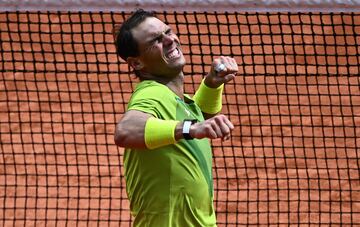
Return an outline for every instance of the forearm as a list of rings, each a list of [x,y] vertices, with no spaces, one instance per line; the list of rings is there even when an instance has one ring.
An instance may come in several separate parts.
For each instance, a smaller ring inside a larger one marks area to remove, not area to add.
[[[173,144],[182,139],[184,139],[183,128],[184,123],[175,121],[155,119],[151,115],[136,111],[127,112],[118,124],[117,123],[115,134],[115,142],[118,146],[135,149],[149,150],[168,145]],[[228,139],[231,131],[234,127],[225,115],[219,115],[205,121],[196,123],[190,126],[190,137],[198,139],[207,138],[214,139],[219,138]],[[149,126],[149,121],[150,123],[150,129]]]
[[[234,80],[236,74],[238,70],[238,66],[234,58],[226,57],[221,56],[221,57],[213,61],[211,70],[206,76],[199,87],[193,98],[196,104],[199,106],[203,113],[205,119],[211,118],[218,114],[221,110],[222,106],[222,93],[224,85],[230,81]]]
[[[115,134],[115,142],[117,146],[136,149],[151,149],[168,144],[175,143],[179,140],[183,138],[182,129],[183,123],[181,122],[166,120],[162,120],[154,118],[149,114],[144,113],[139,111],[128,111],[119,122],[116,127]]]
[[[222,84],[217,87],[211,87],[207,84],[206,79],[207,81],[207,76],[202,82],[200,85],[193,98],[195,102],[199,107],[203,113],[204,119],[208,119],[215,116],[216,115],[221,111],[222,107],[222,98],[223,84]]]
[[[115,135],[115,144],[121,147],[140,149],[146,149],[146,146],[144,138],[144,130],[147,119],[151,117],[151,115],[138,111],[127,111],[123,117],[116,126]]]
[[[176,141],[180,141],[179,140],[184,138],[183,135],[183,131],[182,133],[183,129],[183,122],[179,122],[176,127],[175,132],[175,137]]]

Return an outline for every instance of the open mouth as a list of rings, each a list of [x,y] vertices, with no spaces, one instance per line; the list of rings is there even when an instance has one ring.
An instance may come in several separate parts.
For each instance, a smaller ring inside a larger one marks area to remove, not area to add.
[[[181,53],[179,49],[178,48],[174,48],[174,49],[170,51],[166,54],[166,58],[169,60],[173,60],[179,58],[181,55]]]

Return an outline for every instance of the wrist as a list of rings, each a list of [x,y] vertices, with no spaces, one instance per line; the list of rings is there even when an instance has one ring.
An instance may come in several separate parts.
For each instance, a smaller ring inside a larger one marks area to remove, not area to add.
[[[200,85],[198,89],[193,97],[193,99],[195,102],[200,108],[203,113],[212,114],[216,114],[221,111],[222,105],[222,94],[224,86],[223,84],[216,88],[212,88],[207,85],[206,84],[206,78],[205,78]]]
[[[191,140],[194,139],[190,132],[191,130],[192,125],[196,123],[197,121],[198,120],[193,120],[189,119],[191,120],[184,120],[183,125],[182,132],[183,138],[187,140]]]
[[[209,88],[216,89],[222,86],[224,84],[220,82],[215,82],[217,81],[213,78],[215,77],[210,74],[212,73],[210,73],[204,78],[203,83]]]
[[[191,129],[193,125],[194,124],[198,121],[197,120],[191,119],[189,120],[184,120],[183,122],[179,122],[177,126],[176,125],[175,133],[175,137],[176,141],[180,140],[181,139],[193,139],[192,131]]]

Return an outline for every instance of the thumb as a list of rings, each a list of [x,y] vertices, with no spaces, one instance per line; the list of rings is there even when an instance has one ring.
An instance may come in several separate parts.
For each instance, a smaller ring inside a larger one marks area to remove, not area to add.
[[[224,76],[224,83],[226,83],[234,79],[235,78],[235,74],[228,74]]]

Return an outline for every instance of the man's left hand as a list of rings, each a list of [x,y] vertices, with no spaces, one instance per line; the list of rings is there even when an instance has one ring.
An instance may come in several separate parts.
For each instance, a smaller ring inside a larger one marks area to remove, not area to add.
[[[206,75],[204,83],[209,87],[212,88],[216,88],[234,79],[238,71],[238,66],[236,61],[234,58],[221,56],[221,57],[214,60],[212,64],[211,70],[207,76]]]

